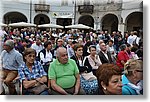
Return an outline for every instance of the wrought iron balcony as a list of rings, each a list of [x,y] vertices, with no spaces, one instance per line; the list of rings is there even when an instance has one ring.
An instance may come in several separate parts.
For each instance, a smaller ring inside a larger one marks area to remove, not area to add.
[[[78,10],[80,14],[83,13],[88,13],[92,14],[94,10],[94,6],[92,5],[78,5]]]
[[[50,5],[44,4],[34,4],[35,10],[35,12],[39,12],[37,11],[43,12],[47,12],[47,14],[50,10]]]

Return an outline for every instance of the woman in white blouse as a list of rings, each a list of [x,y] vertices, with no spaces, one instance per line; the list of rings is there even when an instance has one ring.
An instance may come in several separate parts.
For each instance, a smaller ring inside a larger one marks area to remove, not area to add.
[[[41,64],[42,64],[44,69],[47,74],[48,72],[48,70],[50,62],[54,61],[53,60],[53,56],[51,51],[52,47],[52,45],[50,41],[46,41],[44,44],[44,49],[40,51],[39,55]]]

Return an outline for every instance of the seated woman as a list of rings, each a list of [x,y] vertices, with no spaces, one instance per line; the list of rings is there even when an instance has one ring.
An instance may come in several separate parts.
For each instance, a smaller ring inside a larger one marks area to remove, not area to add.
[[[143,82],[142,84],[143,80],[143,62],[141,60],[137,60],[132,59],[128,60],[125,64],[124,69],[124,74],[122,76],[122,84],[123,82],[122,93],[124,95],[138,95],[143,94]]]
[[[52,51],[51,53],[52,45],[50,41],[46,41],[45,43],[44,41],[44,49],[40,51],[38,55],[39,59],[39,60],[43,66],[44,69],[46,73],[48,73],[48,69],[50,64],[51,61],[52,63],[53,58]]]
[[[47,82],[47,77],[46,77],[47,75],[42,66],[43,65],[39,64],[41,63],[35,60],[36,55],[36,51],[34,49],[30,48],[26,48],[24,52],[23,58],[24,56],[24,61],[25,63],[19,68],[18,72],[20,77],[20,81],[22,85],[22,89],[23,93],[21,94],[29,95],[34,94],[36,93],[33,93],[29,90],[32,88],[38,86],[39,83],[43,83]],[[47,95],[49,94],[48,91],[49,90],[44,90],[39,94],[42,95]]]
[[[88,94],[96,94],[98,87],[97,79],[96,76],[94,76],[92,72],[92,68],[84,65],[83,56],[83,45],[78,44],[74,46],[75,56],[70,57],[75,60],[77,65],[79,69],[80,74],[81,88],[83,88],[87,95]]]
[[[127,46],[127,50],[126,48],[127,54],[129,57],[129,59],[139,59],[137,55],[138,54],[134,54],[136,53],[131,51],[132,48],[130,44],[126,44]]]
[[[88,68],[92,69],[93,74],[96,75],[96,71],[101,64],[102,64],[100,59],[98,55],[96,53],[96,46],[94,45],[90,45],[89,49],[90,55],[89,55],[85,58],[84,65],[84,66],[88,66]]]
[[[107,63],[105,64],[100,65],[96,72],[96,74],[98,82],[99,88],[99,92],[97,92],[101,95],[118,95],[122,94],[122,89],[121,74],[122,76],[121,70],[118,68],[119,67],[113,64],[109,64]]]
[[[121,70],[123,71],[124,69],[124,65],[127,61],[128,59],[129,61],[129,57],[127,53],[127,45],[126,44],[123,44],[120,46],[120,50],[122,50],[118,53],[116,63],[117,65],[120,69]]]

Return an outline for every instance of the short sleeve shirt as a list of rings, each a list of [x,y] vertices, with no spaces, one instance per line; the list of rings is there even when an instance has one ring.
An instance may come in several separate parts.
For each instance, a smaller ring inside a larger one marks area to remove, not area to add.
[[[32,73],[27,66],[25,65],[27,64],[24,64],[19,68],[18,73],[20,77],[20,80],[21,82],[26,79],[29,80],[34,80],[41,77],[45,76],[48,74],[44,71],[43,67],[40,62],[36,61],[35,61],[33,66],[32,67]]]
[[[49,79],[51,79],[56,80],[56,84],[63,88],[70,88],[74,86],[76,82],[76,78],[75,75],[79,73],[78,67],[77,66],[74,60],[70,59],[67,60],[69,61],[65,64],[58,63],[60,62],[56,59],[57,60],[55,60],[51,63],[49,68],[48,75]]]

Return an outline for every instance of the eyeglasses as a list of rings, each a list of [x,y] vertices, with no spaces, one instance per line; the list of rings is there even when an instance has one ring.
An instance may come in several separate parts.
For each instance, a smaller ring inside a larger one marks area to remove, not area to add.
[[[138,72],[143,72],[143,70],[135,70]]]

